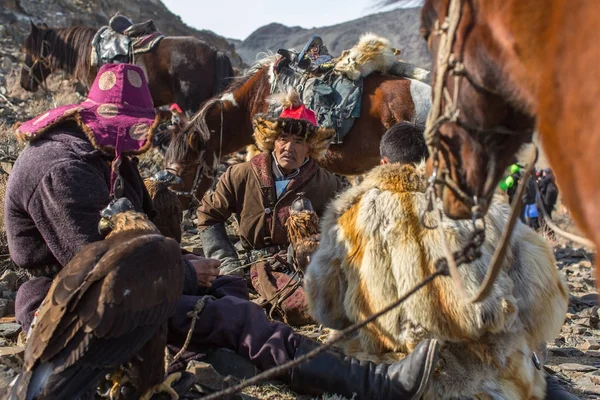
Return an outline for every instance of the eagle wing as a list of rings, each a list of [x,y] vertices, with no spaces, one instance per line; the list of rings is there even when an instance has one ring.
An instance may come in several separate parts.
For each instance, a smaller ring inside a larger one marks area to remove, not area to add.
[[[25,351],[25,369],[31,372],[44,365],[51,365],[51,374],[43,383],[45,394],[56,389],[56,393],[78,395],[96,383],[100,377],[131,359],[152,337],[172,314],[183,289],[183,267],[180,248],[176,241],[157,234],[141,234],[133,230],[119,233],[108,239],[87,245],[57,276],[40,310]]]

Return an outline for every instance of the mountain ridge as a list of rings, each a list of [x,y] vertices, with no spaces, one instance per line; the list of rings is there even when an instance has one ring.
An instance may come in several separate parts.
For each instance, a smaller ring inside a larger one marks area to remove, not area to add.
[[[361,35],[368,32],[377,34],[390,40],[392,46],[402,50],[402,59],[427,69],[431,69],[431,58],[425,42],[419,34],[420,20],[420,7],[402,8],[372,14],[353,20],[328,26],[309,28],[297,26],[290,27],[280,23],[274,22],[260,27],[253,32],[245,40],[228,39],[230,43],[234,44],[237,52],[246,64],[252,64],[256,59],[258,53],[265,52],[275,52],[280,48],[293,48],[300,51],[313,35],[321,36],[330,53],[334,56],[340,55],[342,51],[350,48],[357,43]]]

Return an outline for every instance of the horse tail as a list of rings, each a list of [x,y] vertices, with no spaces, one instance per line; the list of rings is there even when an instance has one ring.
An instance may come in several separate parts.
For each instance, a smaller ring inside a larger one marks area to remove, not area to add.
[[[213,95],[217,95],[224,91],[229,85],[231,79],[234,75],[233,68],[229,57],[224,53],[220,51],[216,51],[215,68],[215,84],[213,92]]]

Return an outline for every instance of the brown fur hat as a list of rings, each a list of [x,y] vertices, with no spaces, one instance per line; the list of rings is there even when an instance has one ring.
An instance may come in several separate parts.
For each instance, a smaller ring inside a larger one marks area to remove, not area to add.
[[[323,158],[330,144],[331,140],[335,134],[335,130],[331,128],[319,128],[316,124],[316,119],[313,111],[307,108],[302,104],[299,93],[294,88],[289,88],[286,92],[271,96],[268,101],[275,104],[279,104],[283,106],[283,110],[279,117],[275,118],[269,116],[265,114],[257,114],[253,120],[253,125],[254,131],[253,135],[258,148],[262,151],[273,151],[275,141],[280,134],[287,133],[302,137],[305,142],[309,145],[310,149],[309,156],[316,160]]]

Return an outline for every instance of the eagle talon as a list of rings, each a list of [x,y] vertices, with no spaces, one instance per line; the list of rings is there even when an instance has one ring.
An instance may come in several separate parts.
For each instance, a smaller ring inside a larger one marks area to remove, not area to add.
[[[180,380],[182,375],[181,371],[168,375],[163,382],[152,387],[145,393],[140,397],[140,400],[150,400],[155,394],[164,393],[170,395],[172,400],[179,400],[179,394],[173,389],[172,384]]]
[[[116,371],[107,375],[106,378],[107,380],[112,381],[112,385],[108,393],[108,397],[112,400],[117,400],[119,397],[120,387],[129,382],[129,379],[126,373],[122,368]]]

